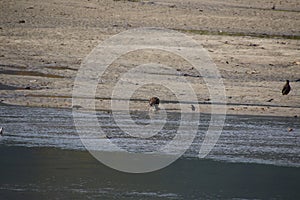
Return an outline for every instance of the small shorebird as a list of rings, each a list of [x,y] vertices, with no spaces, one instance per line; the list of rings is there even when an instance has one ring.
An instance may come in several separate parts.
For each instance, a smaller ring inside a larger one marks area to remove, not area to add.
[[[191,106],[192,111],[195,111],[195,107],[196,106],[192,105]]]
[[[154,110],[159,110],[158,104],[159,106],[160,101],[158,97],[152,97],[151,99],[150,97],[149,103],[150,107],[154,107]]]
[[[0,136],[4,135],[3,134],[3,127],[0,127]]]
[[[286,95],[290,92],[291,88],[291,86],[289,84],[289,80],[286,80],[286,84],[284,86],[282,90],[282,95]]]

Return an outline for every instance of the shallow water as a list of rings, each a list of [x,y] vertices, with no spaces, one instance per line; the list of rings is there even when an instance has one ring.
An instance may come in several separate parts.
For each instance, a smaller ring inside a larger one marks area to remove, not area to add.
[[[116,171],[102,164],[91,156],[82,144],[79,136],[74,127],[71,110],[65,109],[37,108],[0,105],[0,123],[4,128],[5,135],[0,139],[0,199],[123,199],[284,199],[300,199],[298,184],[300,180],[300,129],[299,118],[266,117],[256,116],[227,116],[223,132],[216,145],[205,159],[199,159],[197,155],[207,129],[210,115],[201,115],[198,132],[191,146],[181,158],[166,168],[151,173],[141,174],[129,174]],[[158,146],[162,146],[174,138],[179,123],[180,115],[175,113],[168,115],[166,127],[157,135],[147,139],[138,139],[123,133],[113,120],[111,113],[99,112],[97,116],[100,124],[106,135],[104,139],[108,139],[118,146],[126,150],[134,152],[148,152],[157,150]],[[135,112],[130,115],[140,124],[147,124],[148,115],[140,112]],[[89,122],[89,115],[85,115],[81,120]],[[107,151],[116,151],[99,147],[98,150]],[[287,131],[288,126],[294,128],[292,132]],[[124,118],[124,122],[129,119]]]
[[[252,116],[227,116],[222,133],[217,143],[206,158],[231,162],[254,163],[270,164],[280,166],[285,166],[300,167],[300,118],[276,117]],[[86,151],[75,128],[72,114],[72,110],[64,109],[39,108],[15,106],[6,106],[4,105],[0,107],[0,124],[4,127],[5,135],[0,141],[0,145],[9,146],[42,147],[52,147],[64,149]],[[137,152],[151,152],[155,151],[172,140],[176,134],[180,121],[180,113],[176,113],[168,114],[166,124],[162,131],[158,134],[152,137],[143,139],[133,137],[123,132],[115,122],[111,113],[103,112],[97,113],[99,124],[104,132],[106,137],[104,139],[108,138],[119,147],[128,151]],[[183,157],[192,158],[198,158],[198,153],[202,143],[208,127],[210,116],[201,114],[197,134],[192,144]],[[130,114],[137,124],[147,124],[149,117],[147,113],[139,112],[135,112]],[[89,121],[89,114],[84,114],[81,119],[84,123]],[[121,126],[127,126],[127,118],[120,116],[122,121]],[[102,149],[97,146],[98,150],[107,151],[114,151],[114,149]],[[83,133],[82,136],[86,134],[89,138],[92,133]],[[288,132],[288,128],[293,128],[293,131]]]

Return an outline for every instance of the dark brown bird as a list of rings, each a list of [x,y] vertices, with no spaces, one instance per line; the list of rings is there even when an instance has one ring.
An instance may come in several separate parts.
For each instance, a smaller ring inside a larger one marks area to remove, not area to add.
[[[286,80],[286,84],[284,86],[282,90],[282,95],[286,95],[290,92],[291,88],[289,84],[289,80]]]
[[[159,98],[157,97],[152,97],[151,99],[150,97],[149,104],[152,108],[154,105],[155,110],[158,110],[158,106],[160,102]]]
[[[152,97],[151,99],[150,97],[149,104],[150,106],[157,105],[159,105],[160,101],[158,97]]]
[[[195,111],[195,107],[196,106],[192,105],[191,106],[192,111]]]

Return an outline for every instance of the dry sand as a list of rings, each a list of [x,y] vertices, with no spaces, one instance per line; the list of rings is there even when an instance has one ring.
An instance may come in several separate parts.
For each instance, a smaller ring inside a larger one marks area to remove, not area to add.
[[[14,1],[2,0],[0,10],[0,95],[2,103],[21,105],[53,107],[72,107],[72,89],[77,72],[83,59],[102,41],[120,32],[134,28],[145,27],[159,27],[182,31],[203,45],[218,68],[223,79],[226,90],[227,102],[227,114],[238,114],[288,116],[299,116],[300,110],[300,6],[299,0],[275,1],[245,0],[188,0],[184,1],[176,0],[131,1],[63,0],[38,1],[30,0],[20,0]],[[163,59],[169,60],[171,66],[178,70],[178,77],[187,73],[186,79],[192,83],[198,98],[201,112],[210,112],[210,101],[206,86],[202,79],[186,64],[166,55],[149,51],[145,51],[133,56],[125,56],[111,66],[112,73],[107,74],[97,89],[97,109],[109,109],[111,93],[111,89],[116,83],[118,76],[126,67],[131,68],[135,62]],[[145,110],[149,97],[153,95],[159,96],[167,109],[178,111],[178,104],[169,101],[174,99],[174,95],[160,88],[149,88],[145,87],[135,94],[131,109]],[[292,89],[289,95],[285,96],[281,95],[281,91],[286,79],[290,80]]]

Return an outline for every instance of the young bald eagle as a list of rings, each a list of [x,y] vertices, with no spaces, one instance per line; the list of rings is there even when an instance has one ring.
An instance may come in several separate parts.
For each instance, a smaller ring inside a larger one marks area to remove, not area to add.
[[[284,86],[282,90],[282,95],[286,95],[290,92],[291,88],[289,84],[289,80],[286,80],[286,84]]]
[[[160,102],[160,101],[158,97],[152,97],[151,99],[150,97],[149,103],[150,107],[154,107],[155,110],[159,110],[158,106]]]

